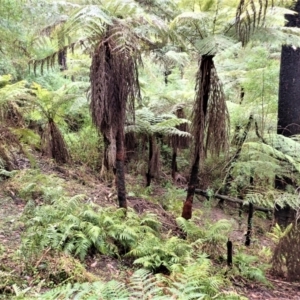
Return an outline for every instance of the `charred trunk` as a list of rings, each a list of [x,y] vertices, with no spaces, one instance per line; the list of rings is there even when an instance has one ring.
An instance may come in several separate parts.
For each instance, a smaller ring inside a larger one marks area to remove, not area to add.
[[[300,100],[299,96],[300,92],[300,48],[296,48],[292,46],[282,46],[281,62],[280,67],[279,97],[278,104],[278,114],[277,133],[288,137],[300,133]],[[275,216],[280,225],[286,226],[287,220],[292,217],[293,211],[289,206],[283,207],[285,208],[276,207]],[[285,15],[287,22],[286,27],[296,27],[300,28],[300,1],[298,0],[294,8],[297,14],[289,14]],[[278,178],[274,183],[278,187]]]
[[[248,224],[246,236],[245,246],[250,246],[251,240],[252,226],[253,210],[254,212],[253,204],[251,203],[249,203],[248,220]]]

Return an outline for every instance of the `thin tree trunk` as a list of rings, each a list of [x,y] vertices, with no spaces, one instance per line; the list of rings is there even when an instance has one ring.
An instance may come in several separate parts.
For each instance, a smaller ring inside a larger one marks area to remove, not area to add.
[[[233,250],[233,245],[232,243],[228,238],[227,245],[227,266],[232,267]]]
[[[126,193],[125,182],[125,176],[124,163],[125,157],[124,136],[124,132],[123,128],[119,128],[119,129],[116,136],[116,161],[115,165],[116,173],[116,184],[118,197],[119,207],[127,209]]]
[[[250,246],[251,240],[252,226],[253,210],[253,204],[251,203],[249,203],[248,221],[248,224],[246,236],[245,246]]]

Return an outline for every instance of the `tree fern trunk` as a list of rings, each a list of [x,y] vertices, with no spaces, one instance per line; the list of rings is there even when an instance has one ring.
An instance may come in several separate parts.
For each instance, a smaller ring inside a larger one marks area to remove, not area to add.
[[[172,177],[175,182],[176,178],[176,173],[178,172],[177,161],[177,147],[174,146],[173,148],[172,161],[172,165],[171,163],[172,169]]]
[[[146,174],[146,185],[147,187],[150,186],[151,182],[152,175],[151,172],[151,167],[153,156],[153,136],[150,135],[148,141],[149,141],[148,145],[149,149],[148,166],[148,172]]]
[[[195,159],[191,170],[190,179],[188,184],[187,197],[183,207],[182,213],[182,217],[186,219],[191,219],[192,215],[192,209],[193,199],[195,192],[196,187],[198,183],[199,164],[200,162],[200,155],[198,152]]]
[[[278,104],[278,114],[277,133],[288,137],[300,133],[300,56],[300,48],[295,48],[292,46],[283,46],[282,49],[280,69],[279,95]],[[286,27],[300,27],[300,0],[297,0],[294,10],[299,14],[285,15],[287,22]],[[277,207],[276,218],[280,225],[286,226],[286,222],[280,220],[290,219],[286,214],[293,213],[293,210],[288,207],[283,208]],[[281,186],[277,179],[275,182],[275,186]]]
[[[124,132],[123,128],[119,128],[119,129],[116,136],[116,161],[115,165],[116,175],[116,184],[118,197],[119,207],[127,209],[126,191],[125,184],[125,176],[124,163],[125,157],[124,136]]]
[[[186,200],[183,206],[182,217],[189,220],[192,216],[192,210],[193,198],[195,193],[195,189],[198,183],[198,177],[199,169],[200,157],[203,153],[204,136],[205,120],[207,112],[210,91],[211,79],[211,73],[214,66],[213,60],[213,56],[209,55],[202,56],[197,78],[198,81],[196,87],[197,87],[196,102],[194,106],[193,127],[194,135],[195,139],[194,143],[195,147],[194,152],[194,157],[193,164],[191,169],[190,178],[188,185],[187,196]]]

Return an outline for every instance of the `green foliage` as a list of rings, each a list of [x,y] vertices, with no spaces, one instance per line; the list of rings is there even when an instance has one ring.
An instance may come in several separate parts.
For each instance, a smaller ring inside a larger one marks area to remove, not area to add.
[[[274,227],[273,225],[271,232],[269,232],[268,231],[267,236],[270,237],[275,244],[278,245],[280,241],[283,237],[287,236],[287,235],[291,230],[293,228],[293,224],[292,223],[287,226],[286,228],[282,228],[276,223]]]
[[[178,270],[182,269],[183,264],[185,264],[189,258],[192,249],[190,245],[185,241],[176,237],[173,237],[165,239],[161,239],[150,234],[151,235],[145,235],[144,239],[139,242],[127,255],[139,258],[134,261],[134,264],[138,264],[143,266],[144,268],[149,269],[156,272],[160,271],[165,272],[166,270],[170,272],[174,270]]]
[[[233,263],[234,267],[232,271],[233,272],[233,276],[236,275],[242,276],[242,277],[247,279],[257,281],[265,284],[269,284],[265,276],[265,271],[269,266],[266,264],[262,264],[258,257],[256,256],[249,255],[240,251],[234,255],[233,258]]]
[[[13,191],[17,191],[19,197],[27,201],[34,200],[38,202],[43,202],[49,204],[53,202],[56,199],[67,193],[63,189],[64,181],[61,179],[53,175],[47,175],[43,173],[38,170],[30,169],[32,170],[22,170],[17,173],[9,182],[9,186]]]
[[[148,108],[144,106],[142,109],[136,110],[136,116],[135,125],[130,125],[126,127],[126,132],[133,132],[145,134],[150,135],[159,134],[167,136],[176,136],[174,135],[185,137],[191,137],[190,133],[183,131],[177,129],[176,126],[186,123],[191,123],[185,119],[181,119],[172,114],[167,114],[157,115]]]
[[[73,161],[78,163],[82,163],[90,167],[95,170],[99,169],[102,160],[101,157],[101,153],[103,153],[103,143],[97,132],[95,128],[88,124],[84,124],[82,128],[77,132],[71,132],[65,135],[65,139]]]
[[[238,295],[237,293],[228,291],[218,292],[221,287],[225,288],[225,283],[222,277],[212,276],[211,265],[204,256],[200,256],[195,263],[185,269],[183,274],[177,274],[167,279],[166,277],[153,276],[148,270],[140,269],[134,272],[132,276],[127,280],[126,285],[122,282],[112,281],[106,283],[100,282],[87,283],[71,285],[71,284],[58,287],[40,296],[39,299],[58,299],[62,298],[67,299],[95,299],[108,300],[112,299],[117,300],[142,299],[165,300],[175,297],[180,300],[206,299],[209,300],[216,299],[245,300],[246,298]]]
[[[34,259],[38,255],[45,249],[52,249],[74,255],[82,260],[86,257],[88,253],[95,251],[103,254],[117,256],[126,253],[136,246],[145,236],[150,235],[154,237],[161,224],[151,214],[146,215],[140,218],[133,211],[129,210],[126,217],[123,210],[118,210],[114,208],[101,208],[95,205],[89,205],[82,203],[83,196],[79,195],[71,198],[62,197],[54,200],[51,205],[45,205],[36,207],[33,212],[29,212],[29,217],[25,223],[27,230],[23,237],[22,246],[21,251],[25,257]]]
[[[229,234],[232,229],[232,222],[225,220],[220,220],[212,224],[209,224],[205,226],[202,225],[200,230],[200,226],[191,220],[186,220],[180,216],[176,221],[179,226],[187,236],[187,239],[193,244],[191,244],[197,251],[201,250],[206,253],[213,258],[217,258],[223,255],[225,250],[225,245],[228,239]]]
[[[242,192],[246,201],[245,203],[251,202],[259,206],[263,206],[272,208],[276,204],[283,207],[287,204],[294,208],[300,207],[299,197],[291,185],[286,184],[286,189],[282,191],[274,189],[275,177],[284,182],[287,180],[295,185],[300,182],[300,158],[297,153],[298,153],[299,144],[297,140],[273,134],[269,134],[264,138],[267,144],[259,142],[254,142],[250,141],[243,144],[242,150],[238,161],[235,163],[231,173],[233,178],[231,185],[231,194],[238,195]]]

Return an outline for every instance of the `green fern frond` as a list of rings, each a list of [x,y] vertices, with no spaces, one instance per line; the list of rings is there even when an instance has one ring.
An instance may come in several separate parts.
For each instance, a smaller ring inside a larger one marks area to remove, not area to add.
[[[290,232],[293,227],[293,225],[292,223],[287,226],[286,228],[282,228],[276,223],[274,227],[272,228],[271,232],[269,232],[268,231],[267,236],[271,238],[276,245],[280,242],[280,240],[284,237]]]
[[[194,44],[199,54],[204,55],[216,55],[216,54],[231,48],[236,44],[236,41],[229,37],[227,37],[223,35],[211,35],[199,40]]]
[[[193,241],[195,241],[199,239],[204,237],[204,233],[193,221],[187,220],[181,217],[175,218],[178,225],[187,235],[188,240]]]

